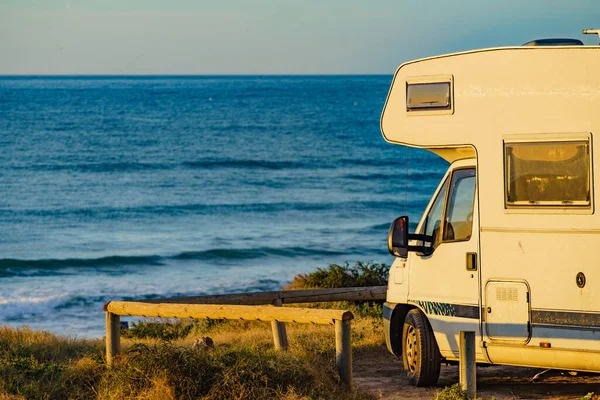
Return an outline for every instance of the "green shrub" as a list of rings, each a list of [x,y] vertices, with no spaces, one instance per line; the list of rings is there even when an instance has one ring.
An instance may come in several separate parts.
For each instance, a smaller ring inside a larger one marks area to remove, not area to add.
[[[461,389],[460,384],[457,383],[451,386],[445,388],[440,392],[436,395],[435,400],[469,400],[470,398],[467,391]]]
[[[342,265],[330,264],[327,269],[318,268],[316,271],[309,273],[296,275],[287,289],[335,288],[352,287],[381,286],[387,285],[387,280],[389,272],[389,266],[385,264],[381,264],[370,262],[364,262],[358,261],[352,267],[347,261]]]
[[[386,286],[390,267],[385,264],[379,264],[371,262],[366,262],[357,261],[353,266],[346,262],[342,265],[334,264],[330,264],[327,269],[323,269],[319,268],[315,271],[310,273],[296,275],[293,280],[285,289],[291,290],[306,289],[356,287],[381,286]],[[323,303],[311,303],[304,306],[318,308],[348,309],[353,312],[358,317],[382,318],[382,310],[383,300],[376,301],[335,302]]]

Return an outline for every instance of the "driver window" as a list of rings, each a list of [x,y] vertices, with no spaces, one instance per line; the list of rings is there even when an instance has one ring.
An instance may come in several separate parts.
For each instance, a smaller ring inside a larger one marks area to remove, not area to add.
[[[425,243],[426,246],[430,246],[432,251],[436,248],[439,243],[441,238],[440,231],[443,207],[446,195],[448,183],[447,179],[439,192],[425,220],[423,233],[433,238],[431,243]]]
[[[472,231],[475,186],[476,182],[476,176],[475,169],[462,169],[454,172],[452,178],[449,199],[447,209],[445,214],[447,223],[444,230],[443,236],[443,241],[461,241],[470,239]]]

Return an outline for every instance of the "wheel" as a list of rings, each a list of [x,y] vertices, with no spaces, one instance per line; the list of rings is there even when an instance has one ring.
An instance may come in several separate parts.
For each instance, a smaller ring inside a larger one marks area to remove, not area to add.
[[[436,384],[439,378],[441,363],[441,357],[437,343],[429,323],[423,313],[417,309],[413,309],[408,312],[403,326],[402,343],[402,352],[404,368],[410,383],[416,386],[432,386]]]

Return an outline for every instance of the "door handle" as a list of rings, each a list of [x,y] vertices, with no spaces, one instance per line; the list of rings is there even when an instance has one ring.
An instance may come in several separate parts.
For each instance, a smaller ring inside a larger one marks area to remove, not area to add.
[[[477,253],[474,252],[470,252],[466,254],[466,270],[469,271],[476,271],[477,269]]]

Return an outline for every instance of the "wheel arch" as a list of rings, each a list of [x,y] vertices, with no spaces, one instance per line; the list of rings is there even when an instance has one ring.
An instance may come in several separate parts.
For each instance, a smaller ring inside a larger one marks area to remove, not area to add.
[[[388,350],[398,358],[402,358],[402,337],[403,327],[406,316],[411,309],[419,308],[415,306],[407,304],[395,304],[387,303],[383,306],[389,308],[389,319],[384,314],[384,321],[390,324],[386,334],[386,343]]]

